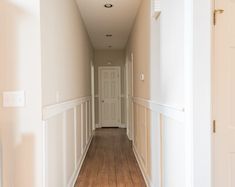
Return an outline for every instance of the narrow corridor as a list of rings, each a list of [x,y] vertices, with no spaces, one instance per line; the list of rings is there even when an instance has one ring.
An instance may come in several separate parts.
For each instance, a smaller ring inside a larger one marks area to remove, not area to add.
[[[126,131],[124,129],[112,128],[97,129],[95,134],[82,168],[75,187],[111,187],[120,186],[131,187],[144,187],[146,186],[140,170],[132,150],[132,144],[128,139],[126,135]]]

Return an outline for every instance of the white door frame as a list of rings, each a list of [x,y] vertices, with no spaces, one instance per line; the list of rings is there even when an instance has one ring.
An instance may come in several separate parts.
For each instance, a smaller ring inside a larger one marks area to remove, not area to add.
[[[193,148],[192,152],[193,156],[193,176],[192,187],[212,187],[213,176],[212,175],[213,168],[212,159],[213,159],[212,152],[213,143],[212,140],[212,112],[211,85],[212,87],[211,75],[213,59],[213,21],[213,0],[199,0],[195,1],[191,0],[193,7],[193,28],[191,32],[193,33],[192,41],[193,45],[193,57],[192,70],[193,76],[192,89],[193,93],[192,102],[193,100],[192,107],[193,135]]]
[[[118,122],[118,126],[120,127],[122,126],[121,123],[122,119],[121,118],[121,67],[119,66],[99,66],[98,69],[98,84],[99,100],[99,127],[103,128],[102,127],[101,116],[101,95],[100,95],[102,87],[101,89],[101,81],[100,83],[101,79],[100,74],[101,70],[114,69],[118,70],[119,74],[118,81],[119,87],[118,91],[119,89],[118,98],[119,96],[118,101],[118,118],[119,118]]]
[[[95,120],[95,90],[94,75],[94,65],[92,60],[91,63],[91,90],[92,104],[91,102],[92,106],[92,130],[95,130],[96,129]]]
[[[134,129],[133,120],[133,102],[130,109],[130,102],[132,102],[133,96],[133,66],[134,56],[132,52],[131,55],[131,62],[130,60],[129,62],[127,57],[125,66],[126,74],[126,81],[125,79],[126,85],[126,111],[127,129],[127,135],[130,140],[133,140],[133,127]],[[131,82],[131,90],[129,93],[129,86],[130,80]],[[131,71],[131,80],[130,79],[129,81],[130,76],[129,72]],[[130,65],[131,63],[131,67]]]

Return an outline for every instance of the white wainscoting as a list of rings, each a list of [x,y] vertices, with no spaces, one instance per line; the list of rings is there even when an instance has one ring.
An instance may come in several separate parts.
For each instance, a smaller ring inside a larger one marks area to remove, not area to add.
[[[185,150],[184,109],[156,103],[156,102],[139,98],[132,98],[133,104],[133,146],[134,152],[148,187],[186,187],[185,184]]]
[[[92,129],[91,100],[91,96],[87,97],[81,98],[66,102],[45,107],[43,110],[43,127],[44,131],[43,136],[44,136],[43,140],[44,148],[43,156],[44,160],[43,162],[44,174],[44,187],[73,187],[75,183],[83,162],[92,139],[93,133]]]

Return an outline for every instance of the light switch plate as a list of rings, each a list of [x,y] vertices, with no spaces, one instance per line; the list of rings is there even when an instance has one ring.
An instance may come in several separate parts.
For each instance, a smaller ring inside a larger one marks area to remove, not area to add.
[[[25,105],[25,92],[23,91],[13,91],[11,92],[3,92],[3,107],[24,107]]]
[[[141,73],[140,76],[140,80],[143,81],[144,81],[145,78],[143,73]]]

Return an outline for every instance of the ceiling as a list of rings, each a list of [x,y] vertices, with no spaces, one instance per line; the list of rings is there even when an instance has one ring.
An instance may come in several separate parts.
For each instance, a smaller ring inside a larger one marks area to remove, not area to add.
[[[95,49],[124,49],[126,44],[134,22],[141,0],[77,0],[78,5],[83,19],[87,29],[92,42]],[[111,8],[105,8],[104,5],[108,3],[114,6]],[[113,37],[106,37],[106,34],[111,34]]]

